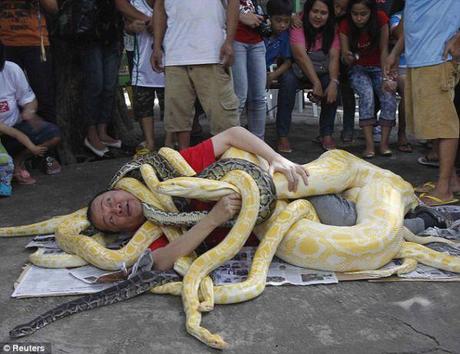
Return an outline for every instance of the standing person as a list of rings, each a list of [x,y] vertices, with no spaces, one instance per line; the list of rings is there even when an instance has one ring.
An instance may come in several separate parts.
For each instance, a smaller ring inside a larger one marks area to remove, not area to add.
[[[83,144],[96,155],[102,157],[109,152],[108,147],[121,148],[121,141],[110,136],[107,129],[112,120],[121,54],[122,26],[121,19],[112,0],[101,0],[97,2],[98,15],[94,25],[95,29],[95,34],[91,39],[79,42],[80,50],[81,68],[83,77],[82,114],[87,123],[87,133]]]
[[[405,92],[406,102],[406,114],[408,130],[413,131],[417,139],[438,139],[439,175],[433,189],[421,194],[420,198],[424,203],[432,206],[455,203],[459,200],[454,197],[454,193],[460,192],[460,180],[456,174],[454,166],[457,152],[459,133],[459,118],[453,101],[455,86],[460,76],[459,64],[452,57],[460,54],[460,1],[448,0],[440,2],[429,0],[406,0],[403,19],[404,23],[404,38],[399,40],[391,54],[386,65],[386,71],[390,70],[396,61],[395,59],[404,47],[407,65],[407,75]]]
[[[38,109],[38,114],[49,122],[56,122],[55,98],[55,84],[54,80],[52,59],[49,46],[49,41],[45,14],[55,14],[58,10],[57,0],[2,0],[0,3],[0,39],[3,43],[5,47],[5,56],[6,60],[14,62],[20,66],[26,73],[30,84],[37,98],[39,104]]]
[[[313,98],[321,102],[320,127],[320,142],[324,150],[330,150],[336,148],[335,142],[332,136],[334,127],[335,116],[337,107],[337,101],[340,47],[339,38],[336,29],[334,15],[334,9],[332,0],[307,0],[304,5],[303,14],[301,15],[303,19],[303,28],[292,28],[290,40],[293,56],[304,77],[311,82],[313,86]]]
[[[344,144],[353,143],[354,135],[355,111],[356,104],[354,92],[351,86],[350,79],[349,81],[348,66],[340,59],[340,80],[339,91],[340,101],[342,105],[343,113],[343,128],[341,134],[341,139]],[[334,9],[336,22],[339,23],[346,18],[349,0],[334,0]]]
[[[266,50],[267,88],[269,90],[274,82],[279,82],[279,89],[277,101],[276,126],[277,138],[277,152],[288,153],[292,152],[288,138],[289,131],[292,117],[292,111],[293,105],[290,104],[291,95],[295,97],[296,87],[289,78],[292,61],[292,56],[289,41],[289,29],[291,20],[292,8],[292,4],[290,0],[269,0],[267,4],[267,12],[271,23],[272,35],[264,39]],[[294,89],[294,95],[289,93]]]
[[[238,0],[218,1],[189,0],[185,1],[167,0],[156,0],[154,8],[153,22],[154,34],[154,49],[151,60],[153,69],[158,72],[165,71],[165,114],[164,121],[166,134],[176,133],[180,150],[189,146],[196,98],[198,98],[210,122],[212,135],[239,124],[237,108],[238,101],[233,89],[233,82],[229,68],[233,61],[233,49],[232,45],[236,29],[238,17]]]
[[[400,102],[398,108],[398,136],[397,147],[399,151],[407,153],[412,153],[412,147],[407,138],[406,133],[406,124],[404,103],[405,91],[404,91],[406,76],[406,70],[407,66],[404,53],[401,53],[399,60],[399,64],[398,69],[394,76],[397,78],[397,91],[400,97]],[[390,25],[390,42],[393,46],[397,41],[399,37],[403,36],[402,26],[398,26],[401,23],[405,0],[398,0],[393,2],[393,5],[391,10]]]
[[[143,131],[145,143],[144,147],[136,153],[139,154],[146,154],[155,149],[154,134],[154,105],[155,95],[156,93],[160,101],[163,101],[164,93],[164,74],[154,72],[150,63],[150,59],[153,49],[153,36],[147,30],[145,26],[139,31],[136,26],[131,26],[128,21],[126,28],[133,33],[134,41],[134,49],[133,66],[131,80],[133,88],[134,102],[134,117],[139,120]],[[139,11],[149,17],[153,16],[153,0],[130,0],[130,3]]]
[[[350,0],[348,17],[339,24],[342,55],[344,62],[350,66],[349,74],[352,86],[359,97],[359,114],[360,126],[363,130],[366,142],[366,147],[362,155],[365,158],[374,158],[375,152],[373,133],[373,126],[376,122],[374,92],[378,96],[381,107],[381,111],[378,121],[382,129],[382,134],[379,151],[382,156],[391,156],[392,152],[389,147],[389,138],[391,130],[395,123],[396,99],[395,93],[383,90],[383,82],[389,79],[383,76],[382,67],[388,54],[388,45],[389,35],[388,16],[382,11],[377,11],[375,1],[371,0]]]
[[[256,12],[257,8],[261,9],[256,0],[239,0],[239,22],[233,46],[235,53],[235,62],[232,68],[235,92],[239,100],[239,114],[241,115],[247,103],[247,122],[249,131],[258,137],[263,140],[265,135],[266,109],[266,64],[265,59],[266,49],[260,31],[261,25],[264,21],[264,17]]]

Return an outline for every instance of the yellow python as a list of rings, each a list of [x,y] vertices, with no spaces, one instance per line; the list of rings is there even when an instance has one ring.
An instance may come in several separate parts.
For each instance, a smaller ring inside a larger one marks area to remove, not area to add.
[[[182,294],[187,320],[187,331],[209,345],[218,348],[223,348],[227,345],[221,338],[200,327],[201,311],[212,309],[213,303],[231,303],[249,300],[260,294],[264,289],[266,272],[274,254],[290,263],[306,267],[326,270],[366,272],[370,275],[389,275],[412,270],[418,261],[443,269],[460,272],[460,259],[439,253],[405,239],[420,242],[421,238],[414,236],[402,226],[405,213],[417,204],[411,185],[392,173],[370,164],[344,151],[336,150],[325,153],[317,160],[305,165],[310,175],[309,184],[305,185],[301,181],[296,192],[288,192],[286,178],[279,173],[274,176],[278,199],[277,208],[269,220],[253,229],[261,241],[257,250],[248,279],[243,283],[211,287],[208,280],[206,286],[201,286],[202,296],[206,301],[200,305],[198,290],[201,280],[214,269],[237,253],[254,226],[258,204],[258,193],[253,181],[243,172],[237,171],[228,175],[225,180],[235,186],[242,193],[243,208],[234,227],[223,243],[191,262],[176,266],[185,274],[183,283],[168,284],[155,289],[156,293]],[[131,265],[151,241],[161,233],[161,229],[147,221],[123,250],[110,251],[96,241],[78,234],[87,226],[83,210],[68,216],[60,217],[48,223],[16,228],[0,228],[0,235],[29,234],[33,231],[44,232],[56,231],[57,241],[65,251],[76,255],[97,266],[109,269],[119,268],[121,262]],[[162,182],[148,182],[148,168],[144,167],[143,175],[149,188],[128,179],[122,179],[116,187],[130,191],[140,199],[161,208],[168,202],[156,192],[183,196],[212,193],[207,186],[193,181],[194,189],[189,189],[190,184],[186,177]],[[350,227],[337,227],[319,223],[315,210],[303,197],[331,193],[343,193],[348,198],[355,201],[358,214],[357,225]],[[255,156],[231,148],[223,157],[245,158],[256,163],[260,162]],[[376,270],[394,258],[404,258],[403,264],[396,268],[383,271]],[[185,171],[184,162],[179,155],[173,155],[174,159],[168,158],[180,171]],[[39,226],[48,226],[48,231],[38,230]],[[194,173],[188,169],[184,175],[190,176]],[[229,193],[235,191],[225,186]],[[169,150],[162,154],[172,154]]]

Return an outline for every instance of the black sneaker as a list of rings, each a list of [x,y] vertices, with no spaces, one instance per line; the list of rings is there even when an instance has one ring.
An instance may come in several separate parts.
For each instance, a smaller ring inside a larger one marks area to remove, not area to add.
[[[425,224],[425,228],[434,227],[445,229],[450,227],[453,222],[449,215],[446,215],[436,210],[435,208],[423,205],[419,205],[405,217],[410,218],[419,218],[423,219]]]

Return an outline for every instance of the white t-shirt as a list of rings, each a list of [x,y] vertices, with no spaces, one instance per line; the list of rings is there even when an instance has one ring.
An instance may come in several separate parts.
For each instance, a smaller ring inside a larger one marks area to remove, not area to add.
[[[133,86],[150,87],[164,87],[164,74],[153,71],[150,61],[150,59],[152,52],[153,36],[146,31],[134,35],[134,44],[133,48],[134,54],[132,75],[131,80]],[[145,0],[130,0],[130,2],[137,10],[150,17],[152,16],[153,10]]]
[[[0,73],[0,122],[8,126],[13,126],[21,120],[21,117],[19,108],[31,102],[36,98],[30,86],[22,69],[16,64],[6,60],[4,68]]]
[[[167,16],[167,28],[164,39],[163,44],[165,55],[165,66],[207,64],[213,64],[221,62],[219,56],[221,47],[226,37],[226,10],[223,5],[223,2],[218,0],[188,0],[184,1],[170,0],[165,0],[165,8]]]

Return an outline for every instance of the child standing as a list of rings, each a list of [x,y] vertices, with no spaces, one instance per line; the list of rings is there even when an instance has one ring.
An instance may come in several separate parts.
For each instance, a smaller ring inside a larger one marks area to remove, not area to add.
[[[277,103],[276,128],[278,140],[277,143],[277,151],[287,153],[292,152],[289,142],[288,136],[291,120],[291,110],[289,108],[289,96],[291,80],[287,78],[287,73],[292,64],[288,30],[290,25],[292,9],[292,5],[290,0],[269,0],[267,4],[267,12],[271,23],[272,35],[264,39],[266,50],[267,90],[272,86],[274,82],[279,82],[280,86],[279,90]]]
[[[126,30],[134,34],[134,53],[133,62],[132,79],[134,107],[133,108],[135,118],[140,122],[143,131],[145,142],[144,148],[138,151],[137,154],[145,154],[155,149],[154,136],[154,107],[155,93],[162,104],[164,101],[164,74],[160,73],[154,72],[150,63],[150,59],[153,49],[153,37],[147,30],[146,26],[142,26],[137,31],[138,26],[131,26],[128,23]],[[153,0],[130,0],[131,5],[150,18],[153,14]]]
[[[342,57],[345,63],[350,66],[349,74],[352,87],[359,96],[359,114],[360,126],[363,130],[366,142],[366,147],[363,153],[363,158],[373,158],[375,154],[373,135],[373,126],[377,121],[374,111],[375,104],[374,99],[374,90],[380,101],[381,109],[379,124],[382,128],[382,136],[379,149],[382,156],[391,156],[392,152],[389,148],[389,138],[391,130],[395,123],[396,103],[395,93],[383,90],[382,85],[384,80],[388,80],[383,74],[382,66],[388,53],[388,40],[389,36],[388,17],[383,11],[377,11],[375,1],[371,0],[350,0],[347,19],[343,20],[339,26],[342,53]]]

